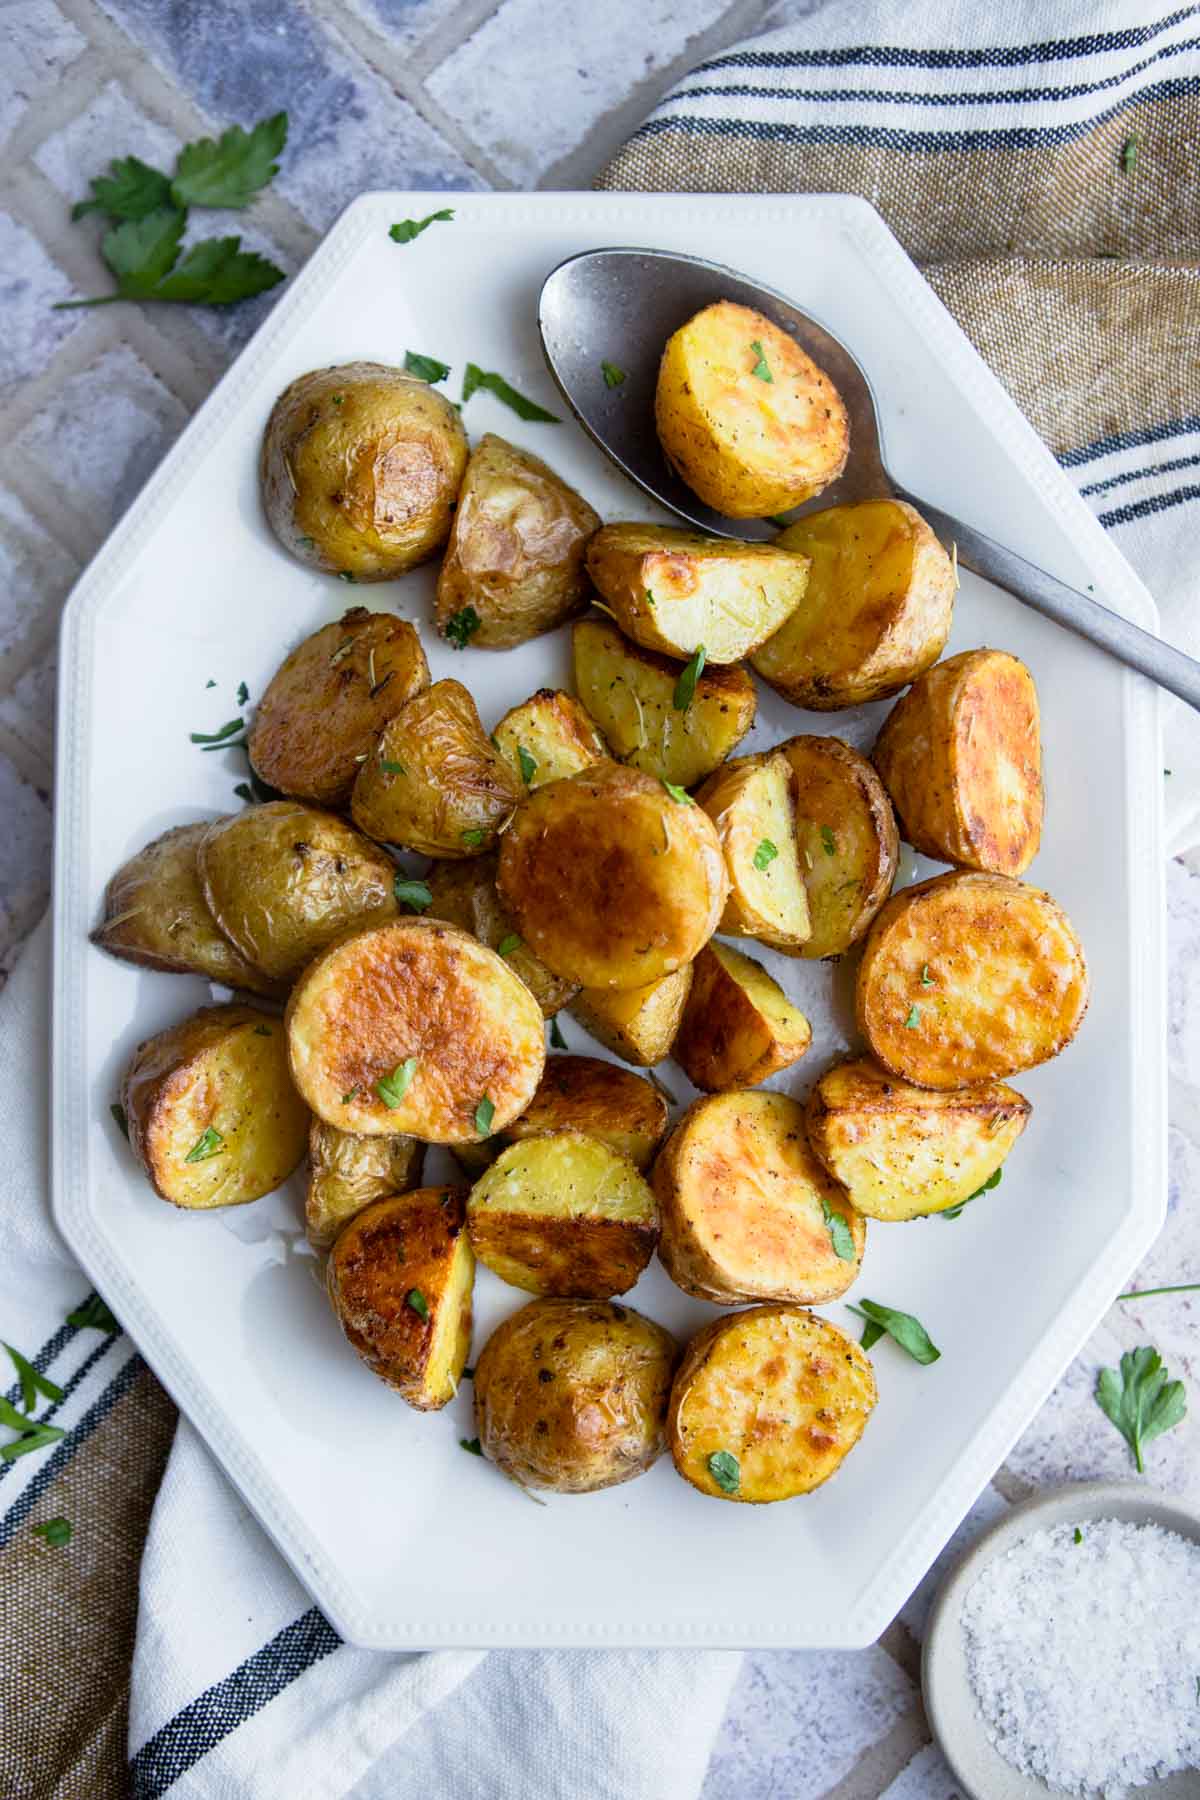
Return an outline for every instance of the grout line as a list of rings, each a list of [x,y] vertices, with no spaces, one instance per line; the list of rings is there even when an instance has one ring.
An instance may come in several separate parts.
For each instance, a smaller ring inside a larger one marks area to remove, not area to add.
[[[35,663],[53,647],[58,633],[60,621],[60,608],[48,601],[15,647],[0,660],[0,698],[7,696]]]
[[[81,567],[87,564],[99,548],[105,533],[79,511],[66,494],[55,489],[39,468],[25,464],[19,457],[6,453],[2,464],[6,482],[26,510],[49,535],[66,549]]]
[[[1006,1501],[1013,1505],[1019,1504],[1030,1497],[1039,1490],[1039,1484],[1031,1482],[1007,1468],[1006,1464],[993,1474],[991,1483]]]
[[[2,149],[4,163],[11,165],[21,162],[48,137],[74,122],[113,75],[108,58],[89,45],[55,83],[30,96],[26,110]]]
[[[853,1767],[839,1782],[823,1793],[821,1800],[876,1800],[901,1773],[919,1751],[932,1741],[922,1704],[918,1700],[891,1728],[882,1738],[865,1750]]]
[[[25,781],[32,786],[49,809],[52,805],[53,770],[51,764],[36,755],[24,741],[4,723],[0,721],[0,755],[7,757]]]
[[[502,0],[465,0],[449,18],[443,21],[414,46],[408,65],[413,77],[423,81],[479,30],[499,9]]]

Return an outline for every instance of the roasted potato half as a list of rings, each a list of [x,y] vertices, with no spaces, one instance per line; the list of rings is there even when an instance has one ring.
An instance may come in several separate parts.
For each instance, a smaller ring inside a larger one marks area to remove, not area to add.
[[[803,600],[808,577],[808,559],[801,554],[769,544],[709,538],[679,528],[639,523],[617,523],[603,526],[588,543],[587,570],[622,630],[643,648],[688,660],[702,647],[710,664],[736,664],[774,633]]]
[[[1012,1088],[994,1081],[950,1093],[915,1087],[862,1058],[839,1062],[822,1077],[808,1099],[806,1117],[810,1144],[827,1169],[846,1190],[859,1213],[886,1221],[907,1220],[956,1207],[975,1195],[1001,1167],[1029,1119],[1031,1104]]]
[[[804,603],[750,659],[757,673],[790,702],[810,710],[831,711],[892,696],[936,662],[950,633],[957,580],[950,559],[927,524],[911,506],[898,500],[870,500],[809,515],[784,530],[775,543],[809,556],[811,567]]]
[[[342,940],[309,965],[292,991],[286,1018],[290,1065],[297,1086],[316,1116],[344,1131],[367,1136],[411,1135],[431,1143],[472,1143],[504,1128],[526,1107],[540,1081],[545,1059],[543,1014],[530,991],[500,957],[463,931],[437,921],[405,919]]]
[[[843,471],[849,451],[849,421],[845,406],[831,380],[785,331],[759,312],[730,301],[719,301],[698,312],[668,339],[659,369],[655,410],[659,438],[667,458],[687,485],[708,505],[732,518],[767,517],[795,506],[823,491]]]
[[[801,1059],[810,1046],[812,1034],[808,1020],[761,965],[739,951],[714,939],[702,950],[693,965],[693,983],[672,1053],[692,1084],[705,1093],[753,1087]]]
[[[508,764],[483,731],[475,703],[465,686],[454,680],[441,680],[407,703],[386,725],[375,750],[359,768],[350,806],[355,823],[370,837],[437,858],[468,857],[491,848],[523,793]]]
[[[501,903],[496,888],[497,860],[495,854],[462,861],[436,862],[425,878],[432,897],[431,915],[463,928],[500,955],[531,991],[546,1017],[551,1017],[577,995],[578,985],[555,976],[524,944]]]
[[[575,777],[549,784],[530,795],[501,840],[497,890],[527,945],[554,973],[588,987],[640,988],[690,962],[717,926],[729,887],[719,840],[709,817],[684,796],[676,801],[659,780],[614,763],[601,763]]]
[[[540,1299],[501,1322],[478,1357],[473,1382],[477,1431],[483,1454],[521,1486],[565,1493],[587,1492],[625,1482],[647,1471],[665,1447],[665,1418],[677,1348],[667,1331],[625,1305],[576,1299]]]
[[[334,815],[286,799],[247,808],[240,814],[211,825],[198,845],[198,865],[205,898],[218,925],[244,957],[274,981],[289,981],[315,955],[348,929],[374,925],[395,917],[394,865],[384,852]]]
[[[120,1091],[130,1144],[158,1195],[179,1207],[199,1210],[244,1204],[273,1191],[295,1170],[305,1153],[309,1115],[289,1076],[282,1022],[244,1004],[209,1006],[140,1044],[125,1073]]]
[[[439,632],[460,648],[506,648],[552,630],[587,606],[591,592],[584,565],[585,543],[602,521],[586,501],[539,458],[493,434],[485,434],[470,455],[436,589],[435,618]]]
[[[419,1185],[424,1157],[424,1145],[411,1136],[368,1137],[342,1131],[314,1117],[309,1132],[309,1164],[305,1214],[307,1239],[317,1249],[328,1249],[343,1226],[371,1203],[383,1197],[409,1191]]]
[[[493,734],[493,741],[524,789],[531,790],[578,773],[607,757],[608,750],[595,723],[579,700],[564,691],[544,688],[504,715]]]
[[[429,1187],[378,1200],[356,1215],[336,1238],[326,1269],[327,1291],[343,1332],[369,1369],[416,1409],[425,1411],[443,1408],[456,1393],[470,1350],[474,1261],[465,1224],[465,1189]]]
[[[808,960],[840,955],[863,936],[890,892],[898,864],[899,842],[895,817],[883,785],[867,759],[837,738],[804,734],[779,745],[792,770],[798,853],[808,900],[811,934],[796,952]]]
[[[305,565],[360,581],[391,580],[436,553],[447,540],[468,454],[467,436],[456,408],[430,385],[383,363],[358,362],[311,372],[292,382],[275,403],[265,430],[260,461],[261,494],[267,521],[285,548]]]
[[[712,1095],[693,1103],[672,1132],[655,1163],[652,1182],[661,1210],[660,1258],[673,1280],[690,1295],[724,1304],[759,1298],[821,1303],[841,1296],[858,1276],[866,1236],[865,1222],[813,1153],[807,1141],[803,1107],[791,1097],[767,1090]]]
[[[396,711],[429,685],[429,669],[417,633],[410,624],[391,615],[356,607],[302,641],[273,676],[258,706],[247,744],[251,764],[262,780],[286,795],[337,810],[347,805],[361,762],[373,751],[381,729]]]
[[[1088,1005],[1089,984],[1083,948],[1065,913],[1047,893],[1003,876],[966,872],[946,874],[901,891],[886,905],[871,928],[857,976],[856,1013],[860,1030],[876,1060],[886,1069],[922,1087],[955,1091],[1031,1068],[1057,1055],[1074,1038]]]
[[[692,985],[694,964],[688,964],[644,987],[630,989],[586,988],[579,991],[568,1010],[598,1043],[626,1062],[651,1068],[670,1054]]]
[[[859,1346],[824,1318],[794,1306],[764,1305],[713,1320],[688,1343],[673,1383],[668,1418],[668,1443],[677,1471],[702,1493],[714,1498],[764,1504],[807,1493],[830,1478],[859,1440],[878,1396],[871,1362]]]
[[[737,759],[721,767],[699,790],[694,798],[714,822],[724,853],[730,886],[719,929],[729,935],[749,937],[795,955],[811,936],[808,901],[798,853],[790,764],[786,756],[775,752]]]
[[[582,1133],[625,1157],[643,1172],[648,1168],[668,1127],[668,1106],[663,1093],[648,1080],[601,1058],[565,1053],[548,1058],[542,1080],[527,1109],[505,1131],[510,1143],[567,1131]]]
[[[1039,848],[1043,814],[1039,705],[1033,677],[1025,664],[1005,651],[981,649],[961,653],[931,668],[890,711],[873,751],[873,760],[898,814],[902,834],[921,854],[974,870],[1016,877],[1028,868]]]

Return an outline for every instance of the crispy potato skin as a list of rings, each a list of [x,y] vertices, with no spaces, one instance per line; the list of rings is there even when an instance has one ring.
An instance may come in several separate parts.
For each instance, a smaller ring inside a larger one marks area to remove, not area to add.
[[[733,518],[766,517],[797,505],[819,493],[843,472],[849,449],[849,421],[843,402],[830,380],[789,335],[760,313],[730,301],[720,301],[699,312],[668,339],[659,368],[655,407],[658,435],[667,457],[684,481],[709,505]],[[765,363],[770,379],[753,373]]]
[[[1006,652],[983,649],[964,652],[932,667],[891,710],[874,748],[873,760],[899,816],[903,836],[924,855],[967,868],[1015,877],[1027,870],[1039,848],[1043,815],[1039,705],[1033,677],[1024,663]]]
[[[603,762],[573,778],[550,784],[529,796],[501,841],[498,890],[533,952],[558,975],[596,989],[642,987],[690,962],[717,926],[729,886],[717,833],[701,808],[672,800],[661,783],[642,772]]]
[[[470,606],[479,621],[469,636],[472,648],[506,648],[552,630],[585,608],[591,593],[584,566],[585,543],[602,521],[589,504],[538,457],[492,434],[485,434],[470,456],[437,586],[434,620],[444,636],[450,619]]]
[[[220,931],[206,901],[200,879],[196,852],[212,821],[172,828],[145,846],[113,875],[106,888],[103,919],[91,936],[94,944],[122,960],[166,972],[193,973],[225,986],[271,996],[280,995],[282,987],[247,960]]]
[[[890,893],[898,865],[899,843],[897,825],[887,793],[870,763],[849,745],[833,737],[801,735],[778,746],[792,770],[798,852],[808,898],[811,934],[796,953],[808,960],[840,955],[863,936]]]
[[[120,1087],[130,1145],[159,1196],[181,1208],[198,1210],[244,1204],[274,1190],[295,1170],[304,1155],[308,1126],[308,1113],[289,1078],[282,1022],[240,1002],[205,1008],[140,1044],[127,1069]],[[209,1130],[220,1140],[211,1153],[187,1162]]]
[[[785,755],[773,753],[737,759],[713,774],[694,797],[713,820],[722,846],[731,885],[719,929],[726,934],[753,938],[794,955],[811,936],[808,902],[798,855],[790,763]],[[764,846],[774,853],[762,869],[755,861]]]
[[[510,1142],[522,1142],[532,1137],[565,1131],[581,1132],[623,1155],[644,1173],[668,1129],[668,1105],[662,1093],[651,1082],[605,1060],[585,1055],[564,1054],[548,1057],[541,1082],[527,1110],[509,1126],[506,1135]]]
[[[590,616],[573,627],[574,685],[615,755],[622,762],[689,789],[723,763],[754,723],[757,703],[753,680],[742,666],[705,668],[697,680],[691,704],[682,713],[672,704],[680,674],[678,663],[635,644],[605,620]]]
[[[748,1503],[769,1503],[809,1492],[830,1478],[859,1440],[878,1396],[872,1366],[862,1349],[828,1321],[797,1307],[766,1304],[711,1321],[687,1346],[672,1387],[668,1421],[668,1443],[677,1471],[705,1496]],[[714,1478],[708,1460],[722,1450],[737,1461],[740,1480],[734,1493],[725,1492]]]
[[[916,1085],[943,1090],[961,1089],[1029,1069],[1057,1055],[1075,1036],[1088,1004],[1089,984],[1083,948],[1063,910],[1043,891],[1001,876],[968,872],[947,874],[901,891],[883,908],[869,934],[857,977],[856,1011],[859,1028],[877,1062]]]
[[[645,649],[688,660],[703,644],[709,664],[737,664],[775,632],[803,600],[808,578],[808,558],[776,545],[710,538],[678,528],[625,521],[603,526],[590,540],[587,551],[588,572],[624,632]]]
[[[419,1185],[425,1146],[410,1136],[364,1137],[339,1130],[314,1117],[309,1132],[309,1169],[306,1196],[306,1236],[315,1249],[329,1249],[341,1228],[373,1201],[388,1195],[407,1192]]]
[[[652,1067],[671,1053],[692,984],[694,964],[690,963],[655,982],[633,989],[581,989],[569,1007],[570,1012],[598,1043],[623,1060],[641,1067]]]
[[[247,744],[250,760],[259,777],[285,795],[338,810],[348,803],[362,756],[370,754],[385,723],[405,702],[429,686],[429,669],[417,634],[410,624],[391,615],[356,607],[302,641],[288,656],[272,678],[258,706]]]
[[[465,1226],[465,1189],[436,1186],[380,1199],[361,1212],[339,1233],[326,1266],[329,1298],[347,1339],[370,1370],[417,1410],[439,1410],[455,1395],[470,1349],[474,1260]],[[424,1299],[427,1318],[409,1300],[416,1293]]]
[[[1032,1106],[1015,1089],[996,1081],[949,1093],[918,1088],[885,1071],[864,1057],[838,1063],[823,1076],[808,1098],[806,1117],[810,1145],[834,1178],[844,1186],[856,1208],[868,1217],[897,1222],[944,1211],[971,1198],[1002,1165],[1028,1121]]]
[[[431,1143],[473,1143],[479,1139],[474,1117],[481,1099],[489,1098],[495,1109],[490,1129],[501,1131],[526,1107],[541,1078],[545,1057],[543,1016],[531,992],[496,954],[465,933],[436,920],[403,920],[347,938],[310,964],[292,991],[286,1018],[292,1078],[315,1114],[339,1129],[366,1136],[411,1135]],[[388,1107],[375,1085],[411,1058],[418,1059],[411,1081],[398,1106]]]
[[[284,547],[306,566],[364,581],[391,580],[436,553],[447,540],[468,454],[467,437],[458,413],[442,395],[426,383],[384,364],[358,362],[311,372],[294,381],[277,399],[265,429],[260,461],[261,496],[267,521]]]
[[[522,797],[522,788],[483,730],[473,698],[460,682],[442,679],[407,703],[385,726],[375,754],[360,766],[353,790],[351,810],[355,822],[368,836],[437,858],[466,858],[493,847],[498,833]]]
[[[809,1022],[762,966],[740,952],[714,939],[702,950],[693,965],[694,979],[672,1054],[691,1082],[704,1093],[753,1087],[801,1059],[810,1046],[812,1034]]]
[[[607,758],[609,752],[594,721],[580,701],[564,691],[544,688],[504,715],[493,734],[493,740],[523,789],[534,790],[550,782],[572,776]],[[527,782],[522,768],[520,753],[522,748],[535,765]]]
[[[497,860],[495,855],[435,863],[426,878],[432,897],[432,915],[471,933],[490,949],[499,951],[499,946],[516,936],[512,920],[503,907],[496,889]],[[552,1017],[577,994],[578,985],[555,976],[522,942],[506,952],[504,961],[529,988],[547,1018]]]
[[[678,1123],[655,1162],[652,1183],[661,1211],[660,1257],[670,1277],[687,1293],[724,1304],[757,1298],[821,1303],[841,1296],[859,1275],[867,1225],[809,1148],[801,1104],[771,1090],[712,1095],[694,1103]],[[856,1255],[845,1260],[837,1256],[825,1210],[842,1214],[850,1231]]]
[[[478,1357],[474,1380],[476,1426],[483,1453],[519,1485],[567,1494],[586,1492],[623,1483],[647,1471],[665,1447],[665,1417],[677,1347],[667,1331],[628,1307],[614,1303],[568,1299],[536,1299],[500,1324]]]
[[[950,560],[928,525],[912,507],[897,500],[874,500],[813,513],[784,530],[775,543],[807,554],[812,564],[804,603],[751,658],[755,671],[790,702],[810,710],[832,711],[893,695],[928,669],[943,651],[952,624],[956,579]]]

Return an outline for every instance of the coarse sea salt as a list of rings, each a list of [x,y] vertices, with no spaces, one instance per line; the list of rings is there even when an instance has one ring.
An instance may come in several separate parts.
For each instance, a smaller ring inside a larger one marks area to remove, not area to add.
[[[966,1595],[962,1613],[969,1678],[990,1739],[1011,1766],[1065,1793],[1121,1800],[1131,1788],[1179,1770],[1200,1768],[1200,1545],[1157,1525],[1105,1519],[1037,1531],[988,1563]]]

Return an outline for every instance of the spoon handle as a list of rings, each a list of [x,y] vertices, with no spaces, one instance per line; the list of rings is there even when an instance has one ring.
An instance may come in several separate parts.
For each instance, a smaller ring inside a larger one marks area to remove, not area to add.
[[[1003,588],[1046,617],[1080,635],[1194,707],[1200,710],[1200,663],[1112,611],[1090,596],[1080,592],[988,537],[941,510],[897,489],[898,496],[915,506],[946,545],[956,542],[959,561],[968,569]]]

